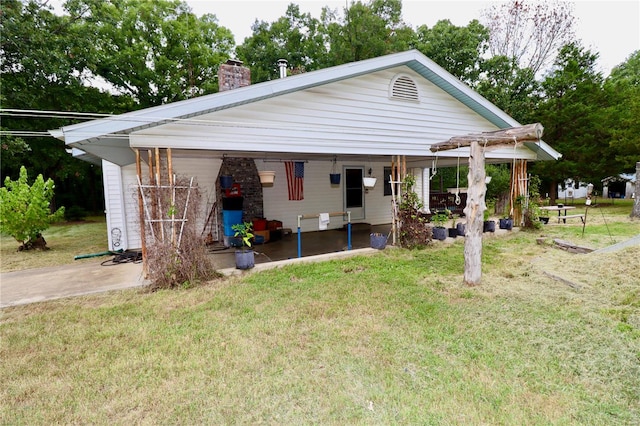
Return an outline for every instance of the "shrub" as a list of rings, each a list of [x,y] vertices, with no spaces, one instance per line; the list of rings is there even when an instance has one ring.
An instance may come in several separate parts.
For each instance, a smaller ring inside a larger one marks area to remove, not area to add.
[[[33,185],[29,185],[27,170],[22,165],[18,181],[13,181],[8,177],[4,181],[5,187],[0,188],[0,231],[15,238],[20,244],[19,250],[25,250],[35,248],[46,248],[46,243],[40,234],[49,227],[51,223],[62,219],[64,212],[64,206],[52,213],[50,206],[54,193],[55,186],[53,180],[49,179],[45,182],[41,173],[35,180]]]
[[[64,213],[64,217],[66,221],[79,221],[83,220],[88,216],[88,212],[83,208],[79,206],[73,206],[66,208]]]

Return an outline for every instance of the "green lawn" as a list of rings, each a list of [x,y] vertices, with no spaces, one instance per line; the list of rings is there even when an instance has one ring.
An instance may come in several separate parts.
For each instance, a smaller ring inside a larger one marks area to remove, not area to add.
[[[581,222],[549,226],[538,232],[514,232],[504,237],[488,236],[483,249],[483,285],[471,288],[462,285],[463,253],[462,238],[454,244],[440,244],[413,251],[389,248],[377,254],[315,264],[299,265],[217,281],[186,290],[147,292],[132,290],[3,309],[1,325],[0,424],[365,424],[640,424],[640,412],[640,246],[608,254],[575,255],[536,242],[537,237],[561,238],[598,249],[640,233],[640,221],[627,219],[630,208],[617,205],[593,209],[583,238]],[[576,286],[551,278],[549,274],[565,279]]]

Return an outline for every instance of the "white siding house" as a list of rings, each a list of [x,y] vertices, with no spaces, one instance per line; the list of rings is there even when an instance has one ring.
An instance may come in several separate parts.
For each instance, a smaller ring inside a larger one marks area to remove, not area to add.
[[[216,198],[216,182],[224,157],[253,158],[258,171],[271,170],[277,172],[273,186],[263,188],[264,216],[282,221],[285,227],[295,230],[297,215],[346,210],[344,177],[348,169],[360,169],[365,177],[370,171],[379,181],[374,188],[362,191],[363,207],[353,211],[353,220],[376,224],[390,223],[391,217],[391,197],[384,194],[384,167],[390,166],[392,156],[406,156],[407,166],[417,177],[417,192],[428,203],[430,169],[435,163],[439,167],[454,166],[459,157],[466,159],[469,150],[465,148],[434,154],[429,151],[431,145],[456,136],[520,126],[517,122],[419,52],[413,50],[285,78],[62,128],[51,132],[72,148],[79,158],[103,164],[109,230],[122,229],[123,246],[131,248],[140,246],[140,228],[136,197],[135,149],[172,148],[174,170],[180,174],[194,176],[204,195],[203,211],[208,211]],[[486,152],[487,162],[512,162],[514,158],[532,161],[557,159],[561,155],[541,141]],[[288,199],[284,163],[291,160],[304,161],[304,199],[296,202]],[[344,178],[340,185],[331,185],[328,178],[334,162]],[[303,221],[302,232],[318,230],[318,222]],[[331,217],[330,228],[340,227],[345,223],[341,217]],[[109,236],[110,249],[115,249],[115,236]]]

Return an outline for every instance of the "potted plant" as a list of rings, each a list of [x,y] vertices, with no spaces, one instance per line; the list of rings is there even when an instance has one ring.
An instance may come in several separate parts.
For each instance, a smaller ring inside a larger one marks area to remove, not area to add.
[[[434,239],[442,241],[447,238],[447,232],[444,226],[445,221],[448,220],[448,215],[444,212],[439,212],[432,216],[431,220],[435,225],[432,231]]]
[[[483,232],[495,232],[495,221],[491,220],[489,220],[491,212],[494,208],[495,204],[495,201],[491,200],[487,202],[487,209],[484,211],[483,216],[484,220],[483,225]]]
[[[513,226],[513,218],[507,215],[503,216],[505,217],[499,219],[499,228],[501,229],[508,230],[512,230]]]
[[[452,238],[456,238],[458,234],[458,230],[456,226],[456,220],[454,215],[451,215],[452,222],[451,223],[451,227],[447,229],[448,233],[448,236]]]
[[[232,229],[235,233],[234,236],[240,238],[242,243],[241,248],[235,251],[236,267],[238,269],[250,269],[254,267],[255,263],[255,256],[254,251],[250,249],[252,245],[252,240],[255,236],[252,232],[252,223],[248,222],[241,223],[232,225]]]

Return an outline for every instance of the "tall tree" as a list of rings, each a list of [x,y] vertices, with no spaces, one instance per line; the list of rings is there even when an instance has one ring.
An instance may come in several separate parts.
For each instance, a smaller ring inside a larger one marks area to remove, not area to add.
[[[572,3],[555,0],[540,2],[529,2],[522,0],[512,0],[506,3],[495,4],[483,10],[482,14],[486,25],[490,30],[489,48],[492,56],[502,55],[515,60],[521,68],[531,68],[535,74],[543,70],[552,61],[561,47],[575,40],[573,9]]]
[[[594,70],[597,55],[573,43],[562,48],[555,64],[555,69],[542,83],[544,98],[539,107],[534,118],[545,126],[545,140],[564,156],[557,162],[540,162],[535,164],[531,170],[545,178],[550,186],[549,191],[551,198],[555,200],[557,184],[570,177],[577,181],[598,183],[603,178],[613,173],[617,167],[613,151],[609,149],[608,133],[601,125],[606,99],[602,86],[603,80],[602,75]]]
[[[287,59],[289,68],[296,72],[310,71],[321,68],[328,53],[324,42],[324,38],[320,30],[320,21],[307,13],[301,13],[298,5],[290,4],[287,8],[285,15],[270,24],[264,21],[255,21],[252,27],[252,35],[244,40],[243,44],[236,48],[237,55],[251,70],[251,77],[253,82],[259,82],[277,78],[279,73],[276,63],[280,58]]]
[[[477,21],[473,20],[465,27],[454,26],[449,20],[440,20],[430,30],[426,25],[418,26],[416,37],[416,48],[449,72],[472,87],[476,84],[482,68],[482,57],[486,52],[489,35],[488,30]]]
[[[482,64],[483,70],[475,87],[478,92],[519,122],[524,124],[534,121],[532,116],[540,100],[539,91],[539,84],[536,80],[533,71],[529,68],[520,68],[515,61],[504,56],[496,56],[485,60]]]
[[[93,74],[102,78],[118,92],[132,96],[140,107],[153,106],[215,91],[217,87],[215,80],[218,65],[230,57],[234,44],[233,34],[228,29],[218,25],[216,16],[208,14],[198,19],[190,10],[187,4],[176,0],[105,0],[101,1],[87,0],[69,0],[64,4],[69,14],[83,16],[77,24],[78,30],[91,40],[91,50],[87,53],[88,68]]]
[[[604,83],[609,105],[606,111],[606,127],[610,132],[610,146],[620,167],[620,172],[631,172],[635,170],[636,163],[640,157],[640,51],[636,51],[628,57],[626,61],[614,68]]]
[[[63,111],[100,111],[109,112],[117,102],[110,95],[85,85],[85,57],[80,53],[86,50],[86,42],[74,29],[75,16],[58,16],[48,7],[35,1],[24,2],[8,0],[0,4],[2,75],[2,107],[6,109],[21,109]],[[17,178],[22,165],[36,173],[54,179],[59,184],[55,204],[77,204],[93,210],[100,209],[99,202],[102,187],[88,188],[88,182],[99,181],[99,171],[87,163],[76,160],[66,153],[64,143],[47,136],[37,136],[50,129],[69,124],[69,120],[50,114],[25,116],[13,113],[5,113],[3,119],[3,128],[9,131],[28,132],[32,136],[21,139],[9,137],[3,139],[1,154],[3,182],[5,177]],[[70,190],[82,186],[83,190]]]
[[[322,20],[327,42],[330,46],[330,58],[333,61],[326,64],[328,66],[367,59],[405,50],[412,46],[415,36],[413,29],[402,21],[402,5],[401,0],[373,0],[368,3],[357,1],[344,8],[342,15],[327,8],[323,8]]]

